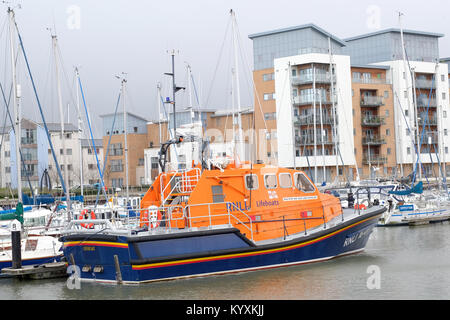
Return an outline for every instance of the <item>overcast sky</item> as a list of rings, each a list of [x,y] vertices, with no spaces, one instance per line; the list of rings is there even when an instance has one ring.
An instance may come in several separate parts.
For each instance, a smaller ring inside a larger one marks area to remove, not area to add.
[[[176,61],[177,86],[187,86],[186,63],[190,63],[201,104],[214,108],[230,107],[232,48],[231,31],[227,26],[230,19],[229,9],[235,10],[242,45],[241,52],[249,61],[240,58],[241,99],[243,105],[253,104],[253,96],[250,86],[252,63],[252,44],[248,34],[310,23],[314,23],[341,39],[386,28],[398,27],[398,11],[404,13],[402,24],[405,29],[435,32],[446,34],[439,40],[441,57],[450,57],[450,33],[448,19],[450,4],[447,0],[409,1],[375,0],[344,1],[242,0],[237,1],[199,0],[182,1],[92,0],[25,0],[11,2],[15,5],[20,2],[21,8],[16,9],[16,17],[48,122],[59,122],[59,112],[56,96],[56,85],[49,27],[56,32],[63,61],[62,80],[65,110],[69,104],[69,120],[75,124],[74,65],[79,66],[88,105],[97,137],[101,134],[100,114],[113,113],[121,82],[114,76],[126,72],[127,84],[126,107],[128,111],[150,120],[158,118],[157,93],[157,82],[161,83],[164,97],[170,94],[170,78],[162,74],[171,71],[170,55],[166,51],[177,50]],[[0,60],[0,79],[5,87],[10,86],[8,44],[8,30],[5,24],[7,16],[7,5],[1,3],[0,26],[0,51],[4,58]],[[24,116],[41,121],[35,101],[31,99],[32,89],[26,76],[23,62],[19,62],[19,80],[22,84]],[[180,107],[189,103],[188,90],[177,93],[177,102]],[[196,102],[195,91],[192,98]]]

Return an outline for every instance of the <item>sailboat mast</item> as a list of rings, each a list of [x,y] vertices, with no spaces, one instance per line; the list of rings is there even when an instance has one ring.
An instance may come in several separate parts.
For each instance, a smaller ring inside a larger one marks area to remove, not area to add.
[[[313,81],[313,134],[314,154],[314,183],[317,183],[317,148],[316,119],[316,101],[317,93],[315,71],[315,67],[313,63],[312,67]]]
[[[8,12],[10,21],[10,42],[11,62],[11,66],[13,89],[13,97],[15,120],[15,140],[16,146],[15,150],[16,156],[17,183],[18,197],[18,202],[22,204],[22,193],[21,160],[20,156],[21,134],[21,120],[19,100],[20,98],[20,90],[17,84],[16,69],[15,61],[14,40],[14,28],[15,24],[14,17],[14,11],[10,8],[8,8]]]
[[[124,143],[124,147],[125,163],[125,167],[126,199],[126,206],[128,205],[129,197],[129,185],[128,164],[128,155],[127,134],[127,115],[125,107],[125,98],[124,93],[125,89],[126,79],[122,79],[121,86],[121,91],[123,111],[123,121]]]
[[[320,123],[320,128],[321,136],[320,134],[321,139],[322,149],[322,153],[323,171],[323,182],[327,181],[326,180],[326,176],[325,157],[324,136],[323,121],[322,101],[322,91],[320,91],[319,94],[319,103]]]
[[[82,132],[83,134],[82,127],[82,122],[80,108],[80,103],[79,92],[77,88],[76,89],[77,107],[78,117],[78,121],[79,141],[79,146],[80,162],[79,167],[80,165],[80,169],[79,173],[80,175],[80,180],[81,196],[85,195],[84,194],[84,189],[83,184],[84,186],[83,171],[83,157],[81,141],[82,141]],[[79,75],[78,68],[75,68],[75,72],[77,81],[77,84],[79,81]],[[96,150],[93,151],[96,152]]]
[[[330,97],[332,102],[333,122],[333,127],[335,148],[336,174],[336,181],[338,178],[339,172],[338,151],[338,133],[336,117],[337,116],[335,100],[334,77],[334,72],[333,61],[332,59],[333,57],[331,45],[331,40],[329,36],[328,39],[329,53],[330,67],[329,65],[330,71],[330,80],[331,86]]]
[[[60,114],[61,129],[60,134],[62,149],[63,150],[62,155],[62,165],[64,168],[64,178],[67,183],[65,192],[66,196],[67,206],[70,210],[70,198],[69,191],[70,185],[68,177],[67,159],[66,156],[67,151],[65,147],[64,120],[64,116],[62,100],[61,86],[60,82],[58,62],[57,47],[57,36],[52,34],[52,40],[55,62],[55,70],[57,85],[58,102]]]
[[[238,118],[238,140],[239,148],[238,146],[239,154],[239,160],[241,161],[245,160],[244,151],[243,139],[242,134],[242,130],[241,107],[240,92],[239,75],[238,60],[238,56],[237,52],[238,48],[237,38],[238,36],[236,28],[236,20],[235,13],[232,9],[230,12],[232,17],[232,27],[234,54],[234,72],[236,88],[236,95]]]

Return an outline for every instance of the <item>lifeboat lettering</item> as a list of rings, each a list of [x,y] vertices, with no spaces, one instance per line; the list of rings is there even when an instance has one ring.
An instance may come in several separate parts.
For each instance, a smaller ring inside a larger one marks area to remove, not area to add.
[[[264,200],[261,200],[256,202],[258,208],[259,207],[275,206],[279,205],[279,201],[277,200],[268,201]]]
[[[248,206],[247,207],[247,202],[243,202],[245,203],[243,205],[242,202],[239,201],[235,202],[226,202],[227,210],[231,212],[236,211],[247,211],[251,208]]]

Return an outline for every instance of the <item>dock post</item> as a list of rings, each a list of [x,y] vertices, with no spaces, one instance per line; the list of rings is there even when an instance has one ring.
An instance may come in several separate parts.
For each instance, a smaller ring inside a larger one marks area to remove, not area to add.
[[[119,284],[123,283],[122,282],[122,276],[121,274],[119,260],[117,255],[114,255],[114,259],[116,274],[116,279]]]
[[[11,225],[10,231],[11,231],[12,256],[12,268],[15,269],[19,269],[22,267],[21,252],[21,224],[18,220],[14,220]]]

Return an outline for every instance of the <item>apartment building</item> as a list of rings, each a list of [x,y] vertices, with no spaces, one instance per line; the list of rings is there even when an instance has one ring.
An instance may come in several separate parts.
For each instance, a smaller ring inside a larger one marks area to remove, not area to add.
[[[127,143],[125,144],[124,115],[123,111],[122,113],[101,115],[103,125],[102,142],[106,159],[106,164],[103,177],[105,186],[115,188],[122,188],[126,186],[126,158],[125,145],[127,145],[128,149],[127,155],[128,161],[128,186],[136,186],[144,183],[144,149],[148,146],[147,137],[147,120],[130,112],[126,112],[126,135]]]
[[[434,171],[439,170],[438,163],[448,162],[448,133],[450,122],[445,120],[448,113],[448,64],[450,59],[439,59],[438,39],[444,35],[434,33],[406,30],[403,33],[406,50],[412,72],[406,72],[401,43],[400,29],[388,29],[343,40],[312,24],[298,26],[248,35],[253,42],[255,97],[255,111],[256,127],[269,131],[276,131],[277,141],[267,145],[267,154],[258,150],[262,160],[287,167],[304,169],[318,183],[335,180],[336,174],[340,180],[353,180],[358,178],[403,176],[411,173],[417,160],[414,156],[420,145],[420,157],[421,165],[428,176]],[[271,160],[267,155],[274,154],[277,149],[277,157]],[[259,140],[257,144],[260,148],[265,141]]]

